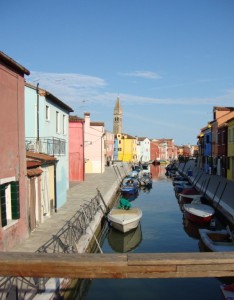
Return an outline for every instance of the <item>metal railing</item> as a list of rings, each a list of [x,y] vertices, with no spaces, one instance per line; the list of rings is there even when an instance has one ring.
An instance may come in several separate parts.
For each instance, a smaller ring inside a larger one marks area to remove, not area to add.
[[[81,237],[85,234],[88,227],[98,211],[101,209],[103,213],[106,208],[102,207],[103,198],[99,190],[97,190],[97,195],[89,201],[88,201],[74,214],[70,220],[68,220],[64,226],[44,244],[35,252],[40,253],[78,253],[77,245]],[[45,291],[45,285],[48,279],[42,278],[35,278],[13,277],[0,277],[0,300],[14,299],[17,300],[23,299],[25,300],[32,299],[36,294]]]
[[[57,138],[55,137],[44,137],[37,140],[37,138],[33,137],[26,137],[25,142],[25,146],[27,151],[30,151],[39,153],[43,153],[54,156],[55,155],[65,155],[66,153],[66,140]]]

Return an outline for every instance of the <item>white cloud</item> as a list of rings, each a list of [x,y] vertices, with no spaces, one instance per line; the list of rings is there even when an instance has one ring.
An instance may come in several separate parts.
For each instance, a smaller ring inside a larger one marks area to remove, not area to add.
[[[105,79],[93,76],[70,73],[45,73],[32,71],[30,76],[28,78],[28,82],[31,82],[35,84],[39,83],[40,88],[45,89],[75,109],[81,104],[88,101],[89,104],[97,104],[109,107],[113,107],[116,99],[119,95],[121,103],[131,105],[149,105],[153,104],[174,105],[181,106],[179,105],[189,106],[193,105],[202,106],[209,105],[216,106],[233,106],[234,93],[234,89],[223,91],[223,94],[215,97],[205,97],[175,98],[177,97],[169,98],[164,98],[148,97],[137,95],[127,94],[120,94],[109,92],[105,89],[108,85]],[[157,74],[150,72],[144,72],[150,76],[156,76]],[[138,75],[145,73],[139,71]],[[137,74],[136,72],[131,74]]]
[[[138,77],[148,79],[161,79],[162,77],[158,74],[154,72],[148,71],[133,71],[135,72],[119,73],[124,76],[134,77]]]

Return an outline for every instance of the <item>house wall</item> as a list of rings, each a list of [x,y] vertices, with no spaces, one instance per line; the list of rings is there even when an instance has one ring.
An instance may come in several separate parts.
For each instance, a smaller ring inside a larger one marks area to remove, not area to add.
[[[85,173],[103,173],[105,170],[104,144],[104,137],[103,139],[104,131],[104,127],[102,126],[91,126],[90,123],[90,115],[85,115],[84,134],[84,143],[85,165]]]
[[[150,159],[156,161],[154,160],[158,160],[160,159],[159,156],[159,147],[157,142],[152,142],[151,140],[150,147]]]
[[[0,250],[6,251],[11,249],[14,245],[16,243],[24,239],[28,236],[27,207],[26,178],[26,158],[24,140],[25,133],[24,122],[24,117],[25,113],[24,108],[24,75],[7,67],[0,59],[0,99],[1,103],[0,116],[0,134],[1,138],[0,149],[0,185],[13,181],[19,181],[19,187],[20,215],[19,219],[9,222],[9,224],[3,228],[0,221]]]
[[[69,122],[69,180],[72,181],[84,181],[84,149],[83,122]]]
[[[106,131],[105,134],[105,159],[106,163],[109,162],[113,161],[114,157],[114,141],[115,143],[114,134],[112,132]]]
[[[68,127],[68,123],[69,113],[65,110],[52,101],[44,95],[43,90],[39,90],[39,138],[55,138],[64,140],[65,144],[65,154],[55,154],[55,156],[58,160],[56,168],[56,176],[57,204],[57,208],[59,208],[66,202],[67,192],[69,188],[69,175],[68,171],[69,165],[69,161],[68,159],[69,155],[68,134],[69,132]],[[26,109],[25,118],[25,126],[26,130],[25,132],[26,140],[28,137],[32,137],[36,138],[38,133],[37,124],[37,97],[38,97],[36,88],[25,86],[25,105]],[[56,111],[59,115],[59,127],[58,132],[56,129]],[[45,143],[41,152],[53,155],[50,151],[50,147],[44,149]],[[46,106],[50,107],[49,108],[49,117],[50,118],[46,119]],[[40,153],[40,148],[36,150]],[[65,125],[63,126],[63,120]]]
[[[150,159],[150,140],[147,138],[142,141],[140,141],[140,158],[142,162],[148,162]]]
[[[234,181],[234,119],[229,122],[228,123],[228,140],[227,155],[229,160],[229,164],[227,170],[227,179]]]

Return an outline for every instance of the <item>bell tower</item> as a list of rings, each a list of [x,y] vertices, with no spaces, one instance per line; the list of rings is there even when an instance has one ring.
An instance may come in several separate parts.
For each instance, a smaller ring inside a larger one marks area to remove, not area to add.
[[[119,133],[122,133],[122,108],[120,102],[119,97],[117,97],[116,104],[115,103],[114,113],[113,128],[113,132],[115,135]]]

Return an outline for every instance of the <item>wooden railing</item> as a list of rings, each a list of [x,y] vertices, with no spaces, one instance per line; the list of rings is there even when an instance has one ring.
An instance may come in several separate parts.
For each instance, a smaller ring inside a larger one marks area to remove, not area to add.
[[[234,276],[234,252],[228,252],[218,253],[214,252],[184,253],[152,253],[102,254],[52,253],[30,253],[0,252],[0,276],[13,276],[43,278],[141,278],[168,278],[219,277]]]

